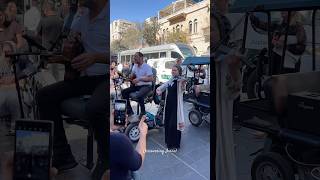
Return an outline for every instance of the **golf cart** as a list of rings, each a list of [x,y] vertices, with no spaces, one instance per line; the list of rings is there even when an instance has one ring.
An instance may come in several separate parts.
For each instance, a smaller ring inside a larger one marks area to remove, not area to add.
[[[282,74],[274,75],[273,71],[271,51],[271,32],[268,30],[268,62],[267,71],[269,78],[259,85],[258,93],[263,92],[264,98],[260,95],[257,99],[242,100],[237,105],[237,114],[242,126],[251,129],[263,132],[267,135],[264,147],[253,154],[258,154],[253,161],[251,169],[251,176],[253,180],[262,180],[267,179],[276,180],[313,180],[320,179],[320,125],[318,120],[320,113],[320,72],[315,71],[316,63],[315,32],[316,13],[320,6],[320,1],[314,0],[271,0],[267,1],[257,0],[244,0],[235,2],[230,9],[230,13],[245,13],[245,20],[242,49],[245,49],[246,44],[248,21],[250,14],[257,12],[266,13],[268,17],[268,27],[270,27],[271,21],[271,13],[277,11],[288,11],[288,22],[290,22],[290,15],[292,11],[312,10],[312,68],[313,72]],[[282,52],[281,64],[283,64],[286,54],[289,24],[287,25],[284,40],[284,45]]]
[[[199,82],[200,72],[199,70],[200,66],[206,66],[207,73],[209,73],[210,65],[210,57],[188,57],[183,61],[182,66],[186,66],[186,73],[185,75],[188,80],[187,81],[186,89],[187,91],[184,95],[184,101],[192,104],[194,106],[193,107],[190,111],[188,116],[190,121],[192,125],[197,126],[201,125],[203,121],[210,123],[210,89],[207,91],[200,92],[199,96],[197,97],[196,97],[194,89],[196,85],[200,85],[200,86],[204,84],[204,82]],[[188,72],[189,74],[191,70],[193,76],[188,78]],[[209,86],[209,82],[207,85]]]

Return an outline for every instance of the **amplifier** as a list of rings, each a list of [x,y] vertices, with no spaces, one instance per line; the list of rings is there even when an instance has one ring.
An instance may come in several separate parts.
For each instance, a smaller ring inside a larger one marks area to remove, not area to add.
[[[320,136],[320,92],[311,92],[303,91],[305,92],[301,92],[289,94],[288,99],[288,119],[285,120],[285,124],[286,128],[299,131],[302,132]]]

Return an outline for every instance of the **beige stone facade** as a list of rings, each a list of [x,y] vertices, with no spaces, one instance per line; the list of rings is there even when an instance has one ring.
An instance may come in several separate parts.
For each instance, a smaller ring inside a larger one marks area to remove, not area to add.
[[[123,33],[130,27],[135,27],[135,24],[132,22],[125,20],[120,19],[118,20],[113,21],[110,25],[110,42],[112,42],[112,41],[121,39]]]
[[[173,3],[162,10],[158,12],[158,21],[161,27],[159,34],[160,36],[159,38],[162,43],[165,43],[165,39],[168,32],[178,31],[182,31],[186,32],[189,40],[189,45],[193,47],[197,55],[205,55],[209,54],[210,44],[210,0],[204,0],[195,4],[192,0],[178,0]]]

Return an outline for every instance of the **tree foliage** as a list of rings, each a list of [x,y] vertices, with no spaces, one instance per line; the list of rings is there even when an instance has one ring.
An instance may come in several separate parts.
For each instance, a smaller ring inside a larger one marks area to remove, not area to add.
[[[183,43],[188,44],[190,40],[189,41],[189,37],[188,33],[187,33],[183,31],[177,31],[173,32],[168,32],[168,34],[167,34],[165,39],[165,43]]]
[[[144,24],[143,31],[143,38],[146,43],[150,46],[158,45],[159,43],[158,39],[157,39],[160,28],[160,26],[157,19],[156,18],[152,18],[149,22],[145,22]]]

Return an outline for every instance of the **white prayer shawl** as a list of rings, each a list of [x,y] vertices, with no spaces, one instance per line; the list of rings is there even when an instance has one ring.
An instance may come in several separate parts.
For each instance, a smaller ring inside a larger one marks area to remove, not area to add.
[[[233,100],[240,94],[237,90],[241,83],[235,82],[231,79],[226,61],[223,61],[223,55],[220,60],[216,60],[216,83],[217,87],[216,98],[216,109],[217,113],[216,130],[216,178],[218,180],[236,180],[237,175],[236,166],[236,161],[235,157],[234,144],[232,125],[233,115]]]
[[[183,93],[185,89],[185,86],[183,86],[182,79],[178,78],[172,78],[157,88],[161,92],[165,91],[168,87],[173,85],[173,81],[177,79],[177,99],[178,100],[177,105],[177,130],[183,131],[185,129],[179,127],[179,123],[185,123],[184,115],[183,98]],[[167,90],[166,92],[164,108],[165,109],[166,107],[166,103],[168,92]],[[163,118],[165,118],[165,111],[163,113]]]

